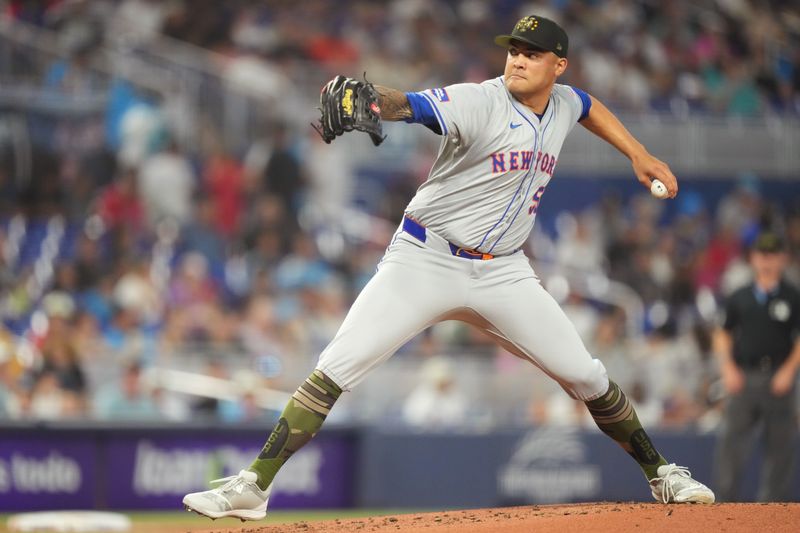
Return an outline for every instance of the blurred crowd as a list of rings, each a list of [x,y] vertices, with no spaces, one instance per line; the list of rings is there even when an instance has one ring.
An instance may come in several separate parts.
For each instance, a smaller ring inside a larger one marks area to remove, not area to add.
[[[354,206],[349,191],[355,176],[345,145],[325,146],[310,130],[271,118],[244,147],[227,147],[220,125],[203,125],[198,146],[181,146],[157,100],[137,99],[137,105],[110,107],[101,125],[31,119],[32,156],[29,179],[21,181],[13,150],[0,148],[0,419],[31,420],[97,419],[247,422],[275,417],[273,407],[259,393],[266,388],[292,391],[314,366],[317,356],[335,333],[355,295],[370,278],[407,201],[424,175],[414,160],[384,181],[369,206]],[[3,1],[5,16],[54,30],[74,47],[71,62],[56,61],[38,75],[40,84],[65,93],[94,85],[93,71],[75,62],[108,38],[142,42],[167,36],[209,49],[230,60],[228,74],[253,90],[292,91],[288,81],[299,65],[316,65],[320,73],[367,70],[381,84],[412,89],[495,76],[504,53],[491,44],[494,33],[510,30],[519,15],[534,11],[553,15],[571,29],[571,82],[620,107],[681,113],[687,110],[726,114],[796,113],[800,94],[800,13],[794,2],[729,0],[701,4],[678,1],[428,2],[304,2],[303,15],[284,1],[90,1]],[[786,236],[792,256],[789,277],[800,282],[800,205],[776,195],[757,176],[741,174],[718,202],[687,189],[672,213],[645,192],[626,197],[610,192],[585,211],[559,213],[552,233],[536,229],[527,250],[548,289],[560,301],[592,352],[636,401],[643,423],[670,427],[713,426],[720,394],[709,340],[722,296],[747,281],[746,248],[760,228],[771,227]],[[443,425],[425,414],[426,405],[448,405],[448,421],[461,424],[493,417],[501,423],[582,423],[586,420],[563,393],[521,385],[521,402],[501,413],[470,403],[458,357],[480,360],[511,380],[519,363],[465,326],[448,325],[412,341],[396,358],[422,362],[401,395],[409,392],[408,403],[395,414],[409,425]],[[576,287],[581,278],[630,287],[644,312],[638,317],[627,304]],[[367,216],[357,239],[333,230],[330,214],[356,209]],[[134,90],[136,84],[104,82],[115,96]],[[179,387],[168,370],[185,372]]]
[[[81,55],[104,40],[139,44],[165,36],[220,53],[228,78],[254,94],[286,95],[309,70],[320,71],[325,79],[332,73],[354,74],[364,72],[385,85],[411,91],[462,81],[479,81],[499,75],[504,53],[493,45],[493,35],[509,32],[519,17],[536,12],[560,21],[570,36],[570,66],[565,81],[581,87],[615,107],[681,113],[710,113],[748,116],[771,111],[796,114],[800,108],[800,5],[790,0],[709,0],[697,3],[686,0],[555,0],[532,2],[517,0],[305,0],[301,16],[293,3],[276,0],[236,0],[221,2],[210,0],[94,0],[6,0],[4,13],[9,18],[59,30],[66,45]]]

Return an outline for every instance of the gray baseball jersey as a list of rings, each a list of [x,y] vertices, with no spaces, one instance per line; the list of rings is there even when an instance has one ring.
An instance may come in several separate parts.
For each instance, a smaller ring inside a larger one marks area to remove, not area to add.
[[[566,86],[555,85],[544,114],[539,118],[508,93],[501,77],[478,84],[462,84],[408,95],[416,120],[443,134],[441,148],[428,180],[420,187],[375,274],[355,301],[335,337],[320,356],[317,367],[346,391],[358,384],[368,372],[422,330],[442,320],[457,319],[474,325],[509,351],[528,360],[555,379],[571,396],[587,401],[607,392],[609,384],[604,365],[587,351],[575,329],[553,298],[543,289],[525,254],[519,249],[530,232],[539,201],[551,177],[565,136],[588,108],[589,96]]]
[[[427,180],[419,189],[407,208],[407,213],[424,226],[459,246],[495,255],[504,255],[522,247],[532,229],[538,205],[551,178],[564,140],[582,114],[583,104],[579,95],[569,86],[555,84],[545,112],[540,118],[528,108],[512,98],[500,77],[478,84],[466,83],[420,92],[433,106],[443,136],[439,153]]]

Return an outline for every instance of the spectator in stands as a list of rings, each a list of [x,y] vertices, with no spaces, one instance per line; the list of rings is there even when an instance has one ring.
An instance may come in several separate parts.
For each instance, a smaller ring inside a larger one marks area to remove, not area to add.
[[[296,218],[293,218],[290,210],[280,197],[269,193],[256,197],[247,215],[243,234],[247,247],[255,254],[264,261],[264,267],[273,268],[283,255],[288,252],[288,245],[298,231]],[[260,237],[264,234],[270,234],[269,242],[262,242]]]
[[[206,396],[202,396],[191,402],[192,418],[197,419],[206,420],[210,422],[221,419],[220,406],[223,402],[214,395],[210,394]],[[218,383],[226,382],[231,380],[229,369],[223,358],[215,355],[207,361],[205,368],[202,373],[206,376],[219,380]]]
[[[239,330],[239,337],[248,355],[255,361],[261,358],[273,358],[280,359],[284,353],[284,349],[282,345],[280,332],[275,315],[275,301],[267,294],[256,294],[251,296],[245,308]]]
[[[175,142],[171,141],[165,149],[145,160],[140,169],[138,178],[140,195],[150,224],[154,225],[164,220],[170,220],[176,222],[181,226],[189,222],[191,215],[191,202],[193,193],[196,188],[196,181],[195,174],[185,154],[180,150]]]
[[[139,170],[143,164],[160,149],[166,134],[166,114],[157,103],[140,94],[128,83],[117,81],[111,86],[107,114],[107,130],[108,140],[117,151],[117,158],[120,166]]]
[[[145,329],[135,308],[116,305],[113,309],[113,316],[110,324],[103,332],[103,340],[105,345],[112,353],[116,361],[135,359],[145,364],[152,364],[156,357],[155,349],[156,345],[154,333]]]
[[[308,132],[305,163],[308,179],[308,189],[301,215],[312,227],[325,227],[332,224],[339,224],[347,215],[347,210],[351,204],[354,186],[355,171],[353,167],[354,163],[347,142],[340,143],[325,144],[313,130]]]
[[[79,357],[72,343],[72,323],[76,308],[75,301],[69,293],[59,290],[50,291],[42,300],[41,307],[45,317],[39,331],[34,328],[33,342],[38,346],[38,357],[28,370],[26,380],[31,392],[31,414],[36,418],[51,420],[66,417],[79,417],[85,413],[87,386],[85,374]]]
[[[586,299],[576,292],[569,292],[562,298],[558,295],[556,290],[553,290],[554,297],[560,304],[563,310],[582,338],[591,338],[598,325],[600,319],[600,315],[597,309]]]
[[[269,59],[272,50],[260,48],[243,48],[227,62],[223,73],[224,81],[238,93],[246,95],[254,99],[261,105],[275,106],[279,101],[284,112],[295,108],[294,100],[295,96],[292,91],[292,83],[276,62]]]
[[[97,318],[85,309],[80,309],[76,313],[72,321],[70,339],[79,361],[86,367],[90,367],[93,360],[99,357],[102,350],[102,342],[100,328]]]
[[[219,302],[219,287],[216,281],[212,278],[208,262],[204,256],[196,252],[190,252],[183,256],[169,283],[167,305],[173,309],[181,309],[184,315],[186,331],[190,339],[203,339],[207,337],[206,332],[207,324]]]
[[[59,168],[61,159],[58,154],[51,153],[47,150],[34,149],[31,156],[33,160],[30,178],[23,187],[20,199],[21,203],[20,207],[24,208],[27,215],[35,219],[42,220],[65,212],[65,190],[66,184],[62,182]]]
[[[440,431],[464,426],[468,420],[469,406],[467,397],[460,391],[456,378],[457,374],[453,365],[449,360],[441,356],[434,356],[426,361],[421,368],[419,384],[408,396],[402,407],[402,418],[405,423],[415,428],[436,431]]]
[[[186,41],[196,46],[216,50],[220,49],[228,43],[232,20],[235,13],[240,7],[239,3],[221,3],[216,0],[183,0],[178,2],[174,2],[168,16],[164,22],[163,31],[166,35]],[[163,3],[157,1],[153,3]]]
[[[761,193],[760,181],[757,175],[750,173],[743,173],[735,178],[737,184],[721,199],[716,212],[716,226],[726,231],[730,231],[740,240],[749,240],[757,233],[761,216],[765,208]]]
[[[136,321],[146,327],[153,327],[160,321],[164,304],[161,288],[154,281],[152,273],[152,261],[147,255],[126,260],[118,279],[113,288],[112,294],[114,305],[131,311],[135,316]]]
[[[599,227],[591,211],[587,211],[576,216],[566,212],[559,215],[556,222],[558,231],[558,237],[556,245],[556,258],[560,266],[569,269],[579,270],[587,274],[602,271],[604,262],[603,249],[604,244]]]
[[[716,291],[720,288],[722,277],[730,263],[740,255],[741,251],[739,238],[731,229],[722,227],[711,238],[705,250],[699,251],[695,267],[695,283],[697,288],[706,287]]]
[[[68,59],[56,61],[49,69],[44,78],[44,88],[55,91],[94,96],[105,89],[105,81],[99,73],[91,67],[91,62],[98,49],[100,36],[95,33],[85,33],[81,32],[73,35],[64,35],[67,39],[65,46],[69,51]]]
[[[73,393],[81,400],[86,392],[86,379],[77,353],[72,346],[68,338],[55,338],[51,337],[46,340],[42,350],[43,363],[41,369],[37,372],[37,376],[42,376],[46,374],[52,374],[61,390]]]
[[[127,45],[134,45],[154,40],[159,36],[166,20],[174,13],[181,2],[165,2],[153,0],[124,0],[116,4],[116,8],[108,23],[108,37],[112,39],[121,39]]]
[[[301,197],[306,187],[306,178],[304,174],[304,169],[293,152],[292,139],[288,125],[279,123],[275,125],[273,132],[269,155],[266,160],[260,173],[259,188],[262,192],[271,194],[281,199],[285,208],[292,216],[296,220]]]
[[[207,135],[211,137],[209,150],[210,154],[204,165],[203,186],[213,205],[213,220],[216,233],[221,235],[225,238],[230,238],[240,230],[245,204],[245,184],[242,164],[230,154],[225,146],[224,142],[216,132],[211,132]]]
[[[52,372],[44,372],[36,376],[29,389],[30,393],[29,416],[35,420],[42,420],[53,421],[62,419],[65,412],[64,399],[64,392],[59,385],[57,376]],[[25,399],[25,393],[24,391],[21,398]]]
[[[74,300],[78,297],[78,280],[77,271],[74,264],[67,260],[54,265],[55,270],[51,286],[51,290],[67,295]]]
[[[297,292],[298,307],[297,312],[297,319],[301,322],[296,329],[303,342],[302,353],[313,354],[320,353],[335,335],[347,311],[347,303],[345,299],[345,289],[343,281],[340,276],[331,276],[330,280],[322,284],[312,283],[307,283],[301,286]],[[308,365],[313,366],[312,360],[307,360]]]
[[[235,399],[219,402],[217,406],[217,416],[220,421],[230,424],[242,424],[250,422],[264,423],[275,421],[277,413],[265,410],[258,405],[257,393],[263,385],[261,378],[257,373],[250,371],[239,371],[233,377],[239,393]]]
[[[94,236],[90,236],[82,231],[76,241],[73,261],[75,266],[77,281],[77,289],[81,294],[94,287],[100,278],[102,273],[107,272],[108,264],[104,255],[100,241]]]
[[[583,403],[559,392],[555,391],[543,398],[534,398],[528,407],[529,422],[536,426],[544,425],[549,426],[570,427],[581,428],[585,430],[596,430],[596,424],[585,408]]]
[[[15,402],[19,391],[20,381],[23,374],[23,369],[20,364],[17,356],[16,341],[15,337],[5,328],[0,325],[0,418],[8,417],[12,417]]]
[[[197,338],[202,344],[202,350],[213,356],[220,354],[242,354],[244,350],[239,335],[239,330],[242,318],[239,309],[234,307],[230,308],[219,302],[215,302],[215,304],[208,307],[207,312],[208,316],[202,336]]]
[[[228,231],[222,231],[218,221],[217,211],[219,204],[215,202],[212,195],[202,194],[196,197],[193,203],[193,217],[182,229],[178,245],[182,251],[201,254],[207,262],[211,271],[217,273],[223,269],[228,250],[229,240],[231,236]]]
[[[280,229],[267,227],[260,231],[254,231],[251,235],[252,243],[245,255],[245,262],[250,289],[257,289],[257,279],[263,275],[269,282],[270,287],[261,287],[265,289],[271,288],[272,284],[271,274],[284,257],[285,251],[284,239]]]
[[[652,394],[648,393],[647,388],[639,381],[635,381],[631,388],[631,401],[642,424],[647,426],[658,427],[662,425],[664,413],[664,408],[662,402]]]
[[[115,276],[111,273],[102,274],[98,272],[98,276],[93,283],[80,293],[79,300],[82,308],[96,319],[99,327],[104,331],[110,326],[113,319],[114,312],[113,303],[113,289],[115,281]]]
[[[121,171],[118,177],[101,192],[97,200],[97,211],[107,228],[112,231],[132,230],[137,233],[143,229],[144,223],[144,209],[138,192],[137,171],[133,168],[126,168]]]
[[[598,321],[592,333],[586,336],[589,340],[586,347],[592,355],[602,361],[609,374],[615,376],[615,381],[626,390],[633,390],[635,379],[635,371],[632,364],[628,338],[626,334],[626,317],[622,308],[610,308],[601,311]]]
[[[332,270],[330,265],[320,257],[319,251],[313,238],[306,234],[299,234],[291,244],[291,252],[282,258],[274,272],[275,283],[279,290],[290,291],[309,285],[321,285],[331,280]]]
[[[634,344],[630,351],[637,378],[652,399],[661,403],[667,411],[670,406],[674,406],[673,412],[664,414],[672,416],[674,425],[685,425],[691,421],[687,419],[688,413],[681,409],[687,397],[694,401],[700,378],[699,371],[699,355],[693,343],[679,332],[677,323],[672,318],[664,317],[662,323],[657,323],[642,341]],[[654,317],[666,309],[662,302],[649,314]]]
[[[164,362],[173,360],[181,354],[183,348],[191,339],[189,325],[188,313],[184,308],[178,307],[166,309],[162,319],[161,327],[158,336],[156,351],[157,351],[159,361]]]
[[[103,420],[122,420],[127,421],[140,420],[157,420],[162,418],[161,414],[149,386],[143,378],[141,365],[137,362],[125,364],[121,378],[118,382],[106,384],[97,394],[94,407],[96,415]]]

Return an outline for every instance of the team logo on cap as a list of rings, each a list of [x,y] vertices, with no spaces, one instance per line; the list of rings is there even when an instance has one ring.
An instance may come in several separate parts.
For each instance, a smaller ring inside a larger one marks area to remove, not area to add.
[[[531,16],[527,16],[519,20],[514,29],[516,31],[531,31],[535,30],[538,26],[539,22],[535,17]]]

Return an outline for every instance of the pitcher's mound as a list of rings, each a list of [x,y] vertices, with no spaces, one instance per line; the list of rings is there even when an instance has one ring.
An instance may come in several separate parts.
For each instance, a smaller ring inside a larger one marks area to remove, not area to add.
[[[800,521],[800,503],[688,505],[670,505],[620,502],[613,503],[579,504],[547,506],[531,506],[405,515],[261,526],[254,525],[214,531],[218,533],[330,533],[348,532],[365,533],[528,533],[534,531],[557,531],[561,533],[628,532],[658,532],[673,533],[677,531],[722,532],[730,533],[764,531],[771,533],[796,532]]]

